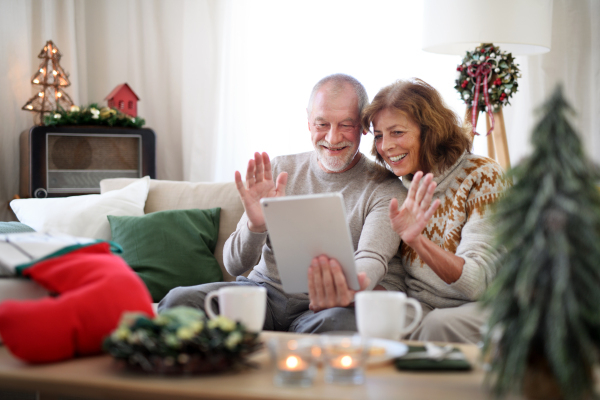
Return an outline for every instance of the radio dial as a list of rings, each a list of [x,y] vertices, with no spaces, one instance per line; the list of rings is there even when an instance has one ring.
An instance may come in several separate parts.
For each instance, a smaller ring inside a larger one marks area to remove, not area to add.
[[[46,189],[42,188],[39,188],[34,191],[34,197],[37,198],[47,198],[48,194]]]

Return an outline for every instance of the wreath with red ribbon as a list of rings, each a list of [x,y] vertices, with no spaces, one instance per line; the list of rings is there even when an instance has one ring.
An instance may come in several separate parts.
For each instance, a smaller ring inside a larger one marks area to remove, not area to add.
[[[477,112],[472,112],[473,134],[478,134],[475,130],[475,120],[478,112],[486,112],[490,115],[491,127],[487,134],[492,132],[494,125],[493,112],[497,111],[501,106],[510,105],[509,100],[518,88],[517,78],[521,77],[519,69],[511,53],[502,52],[499,47],[492,44],[483,44],[471,52],[467,52],[461,63],[457,68],[458,76],[455,82],[455,88],[459,93],[462,99],[468,107],[477,106]]]

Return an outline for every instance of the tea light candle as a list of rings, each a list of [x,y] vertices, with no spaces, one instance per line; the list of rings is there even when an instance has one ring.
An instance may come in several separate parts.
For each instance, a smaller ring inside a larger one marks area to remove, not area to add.
[[[333,368],[348,369],[355,368],[357,365],[356,360],[354,359],[349,355],[344,355],[332,360],[331,364]]]
[[[279,369],[283,371],[302,371],[307,369],[308,365],[302,358],[296,355],[289,355],[285,360],[281,360],[279,364]]]
[[[274,383],[278,386],[293,386],[306,387],[312,385],[314,377],[316,373],[316,360],[313,354],[313,339],[301,340],[296,340],[283,337],[277,338],[269,342],[269,347],[274,360],[275,370]]]
[[[326,382],[332,383],[351,384],[361,384],[364,380],[364,366],[360,359],[360,355],[355,355],[343,354],[339,356],[331,358],[326,365],[326,377],[325,375]]]
[[[328,383],[345,384],[360,384],[364,382],[366,356],[368,355],[368,347],[366,339],[358,335],[349,333],[347,334],[328,334],[322,336],[323,351],[325,363],[325,380]]]

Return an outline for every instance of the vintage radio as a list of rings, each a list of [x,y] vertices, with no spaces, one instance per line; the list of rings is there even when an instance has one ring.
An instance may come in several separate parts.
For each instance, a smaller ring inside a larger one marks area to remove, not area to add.
[[[25,198],[32,197],[40,198],[51,197],[60,197],[84,194],[100,193],[99,183],[102,179],[123,177],[138,178],[148,175],[152,178],[156,178],[155,158],[155,134],[151,129],[145,128],[140,129],[97,127],[80,127],[72,126],[66,127],[36,126],[27,131],[22,132],[20,139],[20,195]]]

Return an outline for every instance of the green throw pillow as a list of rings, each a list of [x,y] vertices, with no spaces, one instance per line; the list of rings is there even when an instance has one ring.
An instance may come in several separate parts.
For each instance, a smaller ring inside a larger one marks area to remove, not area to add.
[[[123,249],[122,257],[143,280],[151,293],[154,302],[158,302],[173,288],[180,286],[190,286],[223,280],[223,276],[219,265],[213,254],[216,245],[220,218],[220,207],[204,210],[196,209],[160,211],[139,217],[127,216],[108,216],[114,242],[120,244]]]

